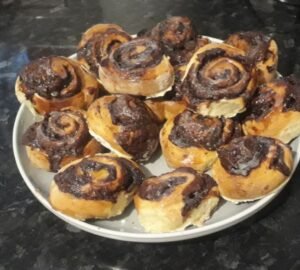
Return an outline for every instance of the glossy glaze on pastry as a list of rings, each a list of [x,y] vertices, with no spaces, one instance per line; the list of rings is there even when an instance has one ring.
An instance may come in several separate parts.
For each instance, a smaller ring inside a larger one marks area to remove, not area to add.
[[[279,139],[288,144],[293,139],[300,135],[300,80],[293,76],[288,76],[290,77],[281,78],[268,83],[259,87],[253,99],[249,105],[245,120],[243,124],[243,129],[246,134],[266,136]]]
[[[211,213],[217,205],[219,200],[218,195],[218,189],[214,180],[209,175],[201,174],[190,168],[178,168],[178,169],[160,176],[148,178],[142,182],[134,199],[135,206],[137,210],[139,220],[145,231],[153,233],[181,230],[190,225],[194,225],[198,226],[202,225],[204,221],[210,217]]]
[[[95,77],[82,69],[78,62],[61,56],[50,56],[40,58],[31,62],[24,67],[17,79],[15,88],[17,97],[20,103],[25,103],[32,112],[36,112],[43,115],[47,113],[71,106],[80,109],[86,109],[98,95],[100,86]]]
[[[121,214],[131,201],[136,189],[144,178],[144,175],[136,163],[132,161],[109,154],[104,155],[98,155],[84,158],[66,166],[60,172],[54,176],[54,180],[52,183],[49,198],[50,202],[55,209],[73,217],[83,220],[93,218],[97,218],[106,219]]]

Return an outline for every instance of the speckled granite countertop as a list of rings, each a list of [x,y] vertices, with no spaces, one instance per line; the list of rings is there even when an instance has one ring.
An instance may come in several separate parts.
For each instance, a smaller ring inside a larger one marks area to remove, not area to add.
[[[293,72],[300,73],[300,29],[299,10],[292,6],[286,6],[276,1],[216,0],[211,1],[199,0],[128,0],[124,1],[106,0],[68,0],[39,1],[35,0],[0,0],[0,270],[13,269],[79,269],[83,270],[108,269],[234,269],[250,270],[285,269],[295,270],[300,269],[300,172],[299,167],[292,180],[281,194],[266,208],[253,217],[238,225],[224,231],[205,237],[187,241],[164,244],[139,244],[116,241],[94,236],[71,227],[46,210],[33,196],[23,182],[17,170],[12,152],[11,138],[14,119],[19,105],[14,96],[14,81],[21,66],[29,60],[44,55],[55,54],[68,55],[73,53],[82,31],[91,25],[100,22],[113,22],[121,25],[131,33],[151,26],[167,16],[174,15],[187,15],[193,19],[201,33],[220,38],[225,37],[228,33],[239,30],[258,29],[273,33],[281,49],[279,71],[286,75]]]

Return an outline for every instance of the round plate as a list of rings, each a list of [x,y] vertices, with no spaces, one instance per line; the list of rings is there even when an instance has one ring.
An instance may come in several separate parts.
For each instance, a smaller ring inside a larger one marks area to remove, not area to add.
[[[218,209],[208,221],[201,227],[190,227],[183,231],[164,233],[154,233],[156,234],[145,233],[139,224],[137,216],[133,206],[129,206],[122,215],[108,220],[86,221],[80,221],[54,210],[48,201],[50,183],[53,178],[54,174],[33,167],[26,154],[25,148],[21,142],[22,135],[29,126],[37,120],[25,106],[21,105],[15,120],[13,135],[13,150],[17,166],[26,184],[35,197],[49,210],[61,219],[82,230],[101,236],[114,239],[136,242],[168,242],[189,239],[206,235],[219,231],[238,223],[257,212],[275,198],[278,193],[282,190],[283,185],[271,194],[257,201],[251,203],[235,204],[228,202],[222,202]],[[159,155],[146,165],[145,169],[154,175],[158,175],[170,171],[161,155]],[[294,162],[293,173],[297,165],[300,157],[300,142],[298,137],[291,145],[294,155]],[[220,40],[211,38],[212,42],[220,42]]]

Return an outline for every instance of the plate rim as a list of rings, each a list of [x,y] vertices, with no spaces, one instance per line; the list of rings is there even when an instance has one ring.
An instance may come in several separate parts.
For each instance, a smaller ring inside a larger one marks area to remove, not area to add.
[[[12,140],[13,152],[17,167],[25,183],[31,192],[45,208],[64,221],[84,231],[97,235],[108,238],[125,241],[147,243],[171,242],[176,241],[186,240],[211,234],[225,229],[243,221],[256,213],[272,201],[282,190],[292,177],[294,172],[297,167],[299,160],[294,159],[293,169],[287,181],[272,193],[263,198],[256,201],[249,207],[223,220],[218,221],[212,224],[208,224],[203,226],[181,231],[161,233],[149,233],[143,232],[139,233],[118,231],[105,228],[76,219],[61,213],[52,208],[47,198],[44,197],[32,182],[26,172],[25,166],[23,166],[19,152],[21,145],[19,144],[20,126],[20,121],[25,110],[27,109],[24,103],[20,105],[14,123]],[[206,36],[204,36],[215,42],[222,42],[222,40]],[[296,152],[300,153],[300,144],[299,142]],[[69,58],[74,58],[77,54],[72,54]]]

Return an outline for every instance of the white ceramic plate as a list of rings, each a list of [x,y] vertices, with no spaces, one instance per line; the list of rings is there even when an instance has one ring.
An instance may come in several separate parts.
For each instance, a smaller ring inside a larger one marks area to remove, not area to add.
[[[35,197],[49,210],[61,219],[82,230],[101,236],[114,239],[136,242],[168,242],[189,239],[206,235],[222,230],[240,222],[252,215],[269,203],[279,194],[283,187],[282,186],[266,197],[255,202],[236,205],[228,202],[224,202],[208,221],[201,227],[192,227],[180,232],[160,233],[152,234],[144,232],[138,221],[136,213],[132,205],[120,216],[109,220],[88,222],[80,221],[65,215],[53,209],[48,201],[50,183],[54,174],[33,167],[26,155],[25,148],[21,143],[21,138],[25,131],[36,119],[26,107],[22,105],[19,110],[15,121],[13,133],[13,149],[18,169],[28,187]],[[158,175],[170,171],[165,162],[162,156],[158,156],[154,161],[145,165],[146,169],[154,175]],[[295,160],[294,164],[293,173],[298,163],[300,156],[300,141],[298,137],[291,145],[293,150]],[[210,38],[215,42],[220,42],[220,40]]]

